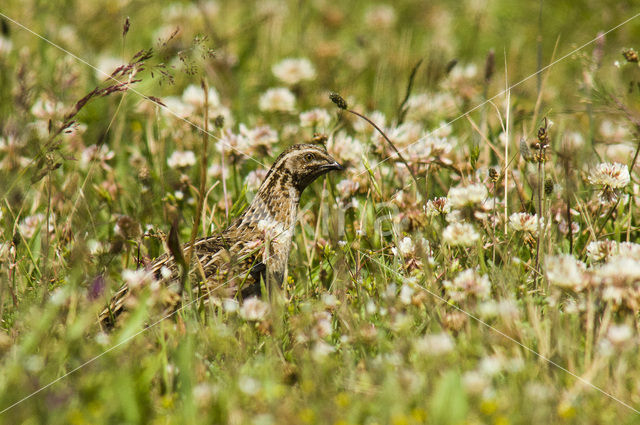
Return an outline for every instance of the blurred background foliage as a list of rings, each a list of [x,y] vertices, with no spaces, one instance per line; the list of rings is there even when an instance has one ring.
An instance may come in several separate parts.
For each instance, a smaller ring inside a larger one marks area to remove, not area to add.
[[[423,135],[499,93],[638,12],[635,1],[561,0],[550,2],[478,1],[225,1],[190,2],[2,0],[0,12],[67,50],[68,54],[0,17],[0,134],[3,138],[0,174],[0,280],[0,411],[70,371],[69,375],[0,415],[0,423],[128,423],[339,424],[498,423],[640,423],[633,412],[440,301],[405,282],[410,277],[438,295],[446,295],[440,278],[451,279],[463,268],[476,268],[491,279],[493,299],[507,306],[489,320],[495,327],[634,406],[640,406],[637,349],[638,313],[615,309],[589,292],[562,310],[549,300],[553,291],[534,276],[531,239],[485,231],[483,241],[499,238],[498,261],[488,244],[463,248],[438,246],[445,221],[427,221],[420,201],[386,201],[410,180],[401,165],[383,168],[369,181],[359,157],[346,178],[362,185],[353,195],[359,205],[340,222],[336,206],[347,201],[333,176],[311,187],[302,202],[310,209],[297,229],[288,280],[289,302],[271,304],[268,319],[248,320],[242,307],[187,309],[149,329],[145,294],[122,327],[111,333],[100,332],[94,318],[139,256],[152,258],[163,252],[161,238],[176,215],[181,218],[181,240],[187,240],[193,218],[198,166],[171,166],[168,160],[174,152],[201,152],[201,134],[193,127],[162,112],[130,90],[91,100],[74,118],[79,124],[52,140],[49,134],[64,123],[64,115],[95,86],[113,84],[71,54],[109,73],[144,49],[154,49],[130,87],[173,108],[185,106],[188,87],[206,80],[218,98],[215,112],[226,116],[224,128],[209,127],[216,137],[232,140],[244,123],[250,130],[268,125],[278,133],[277,142],[251,147],[252,161],[226,150],[230,175],[223,190],[218,169],[209,171],[210,194],[203,236],[222,229],[251,196],[245,175],[269,165],[285,145],[310,139],[313,131],[300,125],[299,112],[321,107],[330,112],[331,124],[316,129],[334,133],[346,126],[368,146],[370,164],[387,157],[383,142],[336,112],[327,95],[330,90],[339,92],[357,111],[386,115],[387,131],[395,130],[411,72],[419,61],[412,93],[452,96],[452,106],[415,118]],[[621,123],[626,115],[610,101],[611,92],[632,110],[637,104],[637,63],[626,63],[621,53],[640,38],[640,24],[635,20],[513,89],[509,106],[502,96],[469,115],[481,124],[482,138],[464,118],[451,125],[452,164],[468,167],[474,147],[483,146],[463,178],[443,167],[425,197],[447,196],[447,189],[467,179],[486,182],[487,167],[505,165],[481,142],[485,138],[502,148],[500,123],[507,108],[512,115],[511,155],[517,152],[518,137],[533,138],[543,116],[553,117],[556,147],[563,134],[577,130],[586,142],[574,155],[576,171],[607,157],[608,134],[599,130],[603,121]],[[315,77],[288,87],[295,97],[295,111],[274,111],[260,106],[261,98],[270,88],[284,85],[272,67],[289,57],[309,59]],[[536,171],[515,160],[527,202],[520,202],[512,187],[511,210],[534,212],[535,185],[526,181]],[[597,355],[612,322],[627,326],[632,333],[614,354]],[[375,227],[388,205],[405,221],[400,235]],[[434,252],[405,262],[402,238],[433,244]],[[622,212],[600,229],[620,243],[627,221]],[[569,241],[558,231],[542,246],[547,254],[569,251]],[[588,218],[576,238],[576,251],[584,253],[590,240]],[[482,304],[471,296],[459,304],[477,314],[494,305]],[[195,107],[178,113],[201,127],[202,113]],[[582,186],[577,194],[586,201],[597,191]],[[221,160],[215,139],[208,166]],[[564,184],[559,169],[552,176],[552,189]],[[47,215],[51,223],[51,242],[46,241]],[[584,215],[602,219],[595,206]],[[629,229],[638,215],[628,210]],[[630,160],[632,148],[619,155]]]

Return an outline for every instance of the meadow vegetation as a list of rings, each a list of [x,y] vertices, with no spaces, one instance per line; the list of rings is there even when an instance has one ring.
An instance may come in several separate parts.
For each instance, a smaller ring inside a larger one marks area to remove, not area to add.
[[[194,423],[283,424],[640,423],[640,164],[640,119],[639,18],[618,26],[639,12],[632,1],[567,0],[531,2],[496,0],[367,2],[298,1],[188,2],[2,0],[0,12],[0,424]],[[164,321],[147,314],[159,290],[143,266],[166,250],[165,240],[174,222],[181,242],[190,240],[200,198],[204,201],[198,237],[222,231],[251,199],[276,156],[292,144],[321,139],[324,133],[328,150],[347,170],[319,179],[305,192],[283,291],[242,303],[229,299],[187,303]],[[123,281],[145,288],[128,303],[129,314],[112,332],[99,328],[96,317]]]

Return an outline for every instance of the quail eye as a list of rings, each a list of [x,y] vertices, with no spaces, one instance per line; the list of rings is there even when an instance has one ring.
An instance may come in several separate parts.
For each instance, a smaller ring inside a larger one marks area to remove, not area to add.
[[[308,153],[304,155],[306,156],[304,157],[306,162],[311,162],[315,157],[312,153]]]

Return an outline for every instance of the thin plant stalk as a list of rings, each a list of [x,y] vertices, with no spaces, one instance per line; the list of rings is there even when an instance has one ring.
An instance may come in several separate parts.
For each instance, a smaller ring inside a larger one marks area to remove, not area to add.
[[[52,180],[51,171],[49,169],[47,179],[47,204],[46,221],[45,228],[43,233],[45,240],[44,247],[44,251],[42,271],[42,278],[44,282],[44,290],[45,300],[48,293],[49,275],[48,264],[50,245],[50,239],[49,230],[50,226],[51,204]]]
[[[543,182],[544,184],[542,161],[538,161],[538,197],[538,218],[537,229],[538,227],[536,246],[536,252],[535,267],[536,271],[539,271],[539,264],[540,248],[542,229],[541,222],[543,215],[542,206]]]
[[[339,108],[359,117],[365,120],[381,134],[385,140],[392,148],[396,153],[401,161],[406,167],[410,173],[416,185],[416,190],[418,193],[420,192],[417,178],[412,168],[398,150],[393,143],[387,136],[382,129],[379,128],[374,122],[364,115],[357,112],[349,108],[347,102],[339,94],[335,93],[330,93],[329,97],[332,102]]]
[[[208,93],[208,86],[203,79],[201,86],[204,91],[204,130],[202,133],[202,140],[203,138],[200,166],[200,178],[198,200],[194,222],[192,228],[189,247],[186,257],[186,264],[189,265],[193,253],[194,245],[201,219],[204,202],[206,186],[206,181],[208,134],[208,108],[209,104]]]
[[[364,115],[350,109],[345,109],[346,111],[351,113],[365,120],[377,130],[383,137],[392,148],[398,156],[400,160],[406,167],[410,173],[416,185],[416,188],[419,192],[419,186],[417,178],[412,167],[408,163],[393,143],[387,136],[382,129],[379,128],[374,122]]]
[[[221,171],[223,190],[223,195],[225,210],[225,217],[228,223],[229,219],[229,207],[227,202],[228,196],[225,173],[225,159],[224,150],[222,150],[221,153],[221,160],[220,158],[221,166]]]
[[[510,90],[507,88],[506,99],[505,128],[505,133],[504,160],[507,161],[509,152],[510,130]],[[507,235],[508,229],[508,187],[509,163],[505,163],[504,176],[504,234]],[[506,56],[505,52],[505,84],[508,88],[508,78]]]
[[[537,92],[539,97],[542,89],[542,76],[540,71],[542,68],[542,53],[543,43],[542,45],[543,37],[543,13],[542,15],[543,7],[543,0],[539,0],[538,28],[537,43]]]

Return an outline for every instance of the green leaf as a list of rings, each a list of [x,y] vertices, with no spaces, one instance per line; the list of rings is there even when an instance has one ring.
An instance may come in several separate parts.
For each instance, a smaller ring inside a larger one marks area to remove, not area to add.
[[[429,416],[432,420],[432,423],[443,424],[458,424],[464,421],[467,415],[468,409],[468,402],[461,378],[458,372],[454,371],[449,371],[440,378],[437,383],[432,397],[429,404]]]

